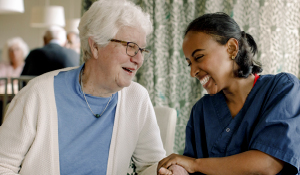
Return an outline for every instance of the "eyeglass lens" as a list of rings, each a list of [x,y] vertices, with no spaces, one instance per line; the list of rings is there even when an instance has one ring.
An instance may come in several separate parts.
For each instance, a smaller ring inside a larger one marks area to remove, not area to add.
[[[135,56],[139,51],[140,50],[138,45],[134,43],[128,43],[127,46],[127,54],[130,56]],[[146,58],[150,55],[150,52],[147,50],[143,50],[143,51],[141,50],[143,57]]]

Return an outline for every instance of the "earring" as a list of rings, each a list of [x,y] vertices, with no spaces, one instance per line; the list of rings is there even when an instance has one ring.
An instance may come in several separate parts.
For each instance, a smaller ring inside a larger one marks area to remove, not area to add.
[[[233,60],[236,58],[233,56],[230,58]]]

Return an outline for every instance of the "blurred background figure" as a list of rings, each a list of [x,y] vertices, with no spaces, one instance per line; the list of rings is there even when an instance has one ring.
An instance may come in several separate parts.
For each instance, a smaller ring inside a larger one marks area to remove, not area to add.
[[[2,55],[2,59],[0,63],[0,78],[5,77],[3,78],[8,78],[7,91],[8,95],[12,93],[11,83],[10,78],[13,77],[19,77],[23,69],[24,65],[24,61],[29,51],[27,44],[24,42],[22,38],[18,37],[13,37],[15,38],[8,39],[3,48]],[[5,81],[0,81],[0,94],[5,94]],[[1,97],[0,102],[0,121],[2,117],[3,100]],[[15,82],[14,87],[14,92],[17,92],[18,89],[17,82]]]
[[[11,94],[11,83],[10,78],[13,77],[19,77],[23,69],[24,65],[24,61],[29,51],[27,44],[24,42],[22,38],[18,37],[14,37],[14,38],[9,39],[3,47],[2,58],[0,65],[0,77],[4,77],[8,78],[7,93]],[[5,83],[4,81],[0,81],[0,93],[4,95]],[[17,88],[17,83],[16,81],[14,85],[15,92],[17,92],[18,86]]]
[[[80,54],[80,39],[78,33],[74,32],[75,31],[71,31],[67,33],[67,39],[66,48],[69,48],[73,50],[77,53]]]
[[[80,22],[80,18],[75,18],[77,19],[70,19],[66,21],[66,24],[65,29],[67,33],[67,42],[65,47],[68,48],[72,49],[79,54],[80,54],[80,47],[81,47],[80,43],[79,32],[78,27]]]
[[[74,50],[62,47],[66,45],[66,32],[62,27],[52,26],[45,32],[44,37],[44,47],[35,49],[31,51],[26,59],[25,64],[23,71],[21,75],[32,75],[37,76],[47,72],[63,68],[70,67],[79,66],[79,54],[74,51]]]
[[[18,37],[14,37],[14,38],[9,39],[3,47],[2,58],[0,65],[0,77],[9,77],[7,78],[14,77],[19,77],[23,69],[24,65],[24,61],[29,51],[27,44],[24,42],[22,38]]]

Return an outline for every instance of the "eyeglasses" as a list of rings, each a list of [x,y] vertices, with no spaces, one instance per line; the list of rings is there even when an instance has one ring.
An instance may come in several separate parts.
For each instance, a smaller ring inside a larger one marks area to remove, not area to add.
[[[144,59],[148,58],[151,54],[151,51],[147,49],[143,48],[140,48],[137,44],[133,42],[129,42],[115,39],[110,39],[109,41],[113,42],[117,42],[123,44],[125,47],[126,45],[126,53],[127,55],[132,57],[136,55],[139,52],[137,51],[141,51],[141,53]]]

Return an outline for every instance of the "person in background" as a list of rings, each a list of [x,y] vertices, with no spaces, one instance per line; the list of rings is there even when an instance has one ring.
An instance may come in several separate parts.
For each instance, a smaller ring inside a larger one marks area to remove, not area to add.
[[[24,42],[22,38],[18,37],[14,37],[14,38],[9,39],[4,46],[2,52],[2,59],[0,65],[0,77],[9,77],[7,78],[14,77],[18,77],[20,76],[24,66],[24,61],[29,51],[27,44]]]
[[[175,164],[184,167],[188,173],[219,175],[263,174],[292,175],[300,174],[300,164],[300,80],[290,73],[280,73],[276,75],[258,75],[262,70],[262,66],[252,59],[257,51],[257,46],[252,36],[240,29],[238,25],[231,17],[224,13],[204,14],[190,23],[186,30],[182,46],[190,72],[191,76],[197,78],[208,93],[194,105],[186,129],[186,143],[183,155],[173,154],[161,160],[158,166],[158,174],[168,174],[168,168]]]
[[[11,94],[12,92],[12,88],[11,79],[9,78],[15,77],[19,77],[23,69],[24,65],[24,61],[26,57],[28,54],[29,50],[27,45],[22,38],[18,37],[15,37],[8,39],[4,46],[2,52],[2,58],[0,64],[0,78],[8,78],[7,81],[7,87],[6,87],[5,82],[4,80],[0,82],[0,92],[1,94],[5,94],[5,87],[6,89],[7,88],[6,92],[6,93]],[[1,97],[0,102],[0,121],[1,121],[3,110],[3,101]],[[18,85],[16,81],[14,83],[14,92],[17,93],[18,89]]]
[[[25,65],[21,75],[30,75],[37,76],[42,74],[48,72],[59,69],[69,67],[79,66],[79,54],[73,50],[63,47],[66,43],[66,33],[64,29],[56,26],[52,26],[45,32],[44,39],[44,47],[35,49],[30,52],[25,61]]]
[[[79,34],[73,31],[71,31],[67,33],[67,39],[66,48],[68,48],[73,49],[76,53],[80,54],[80,41]]]
[[[166,155],[161,139],[154,110],[147,90],[139,84],[132,81],[136,73],[150,53],[146,46],[146,36],[153,32],[149,14],[142,12],[141,8],[128,1],[117,1],[97,0],[82,17],[79,27],[84,63],[81,67],[61,69],[44,74],[33,79],[14,97],[7,111],[6,119],[0,129],[0,174],[45,175],[81,175],[85,174],[94,175],[98,174],[117,175],[126,175],[131,161],[135,164],[136,172],[141,175],[149,175],[156,174],[157,163]]]

